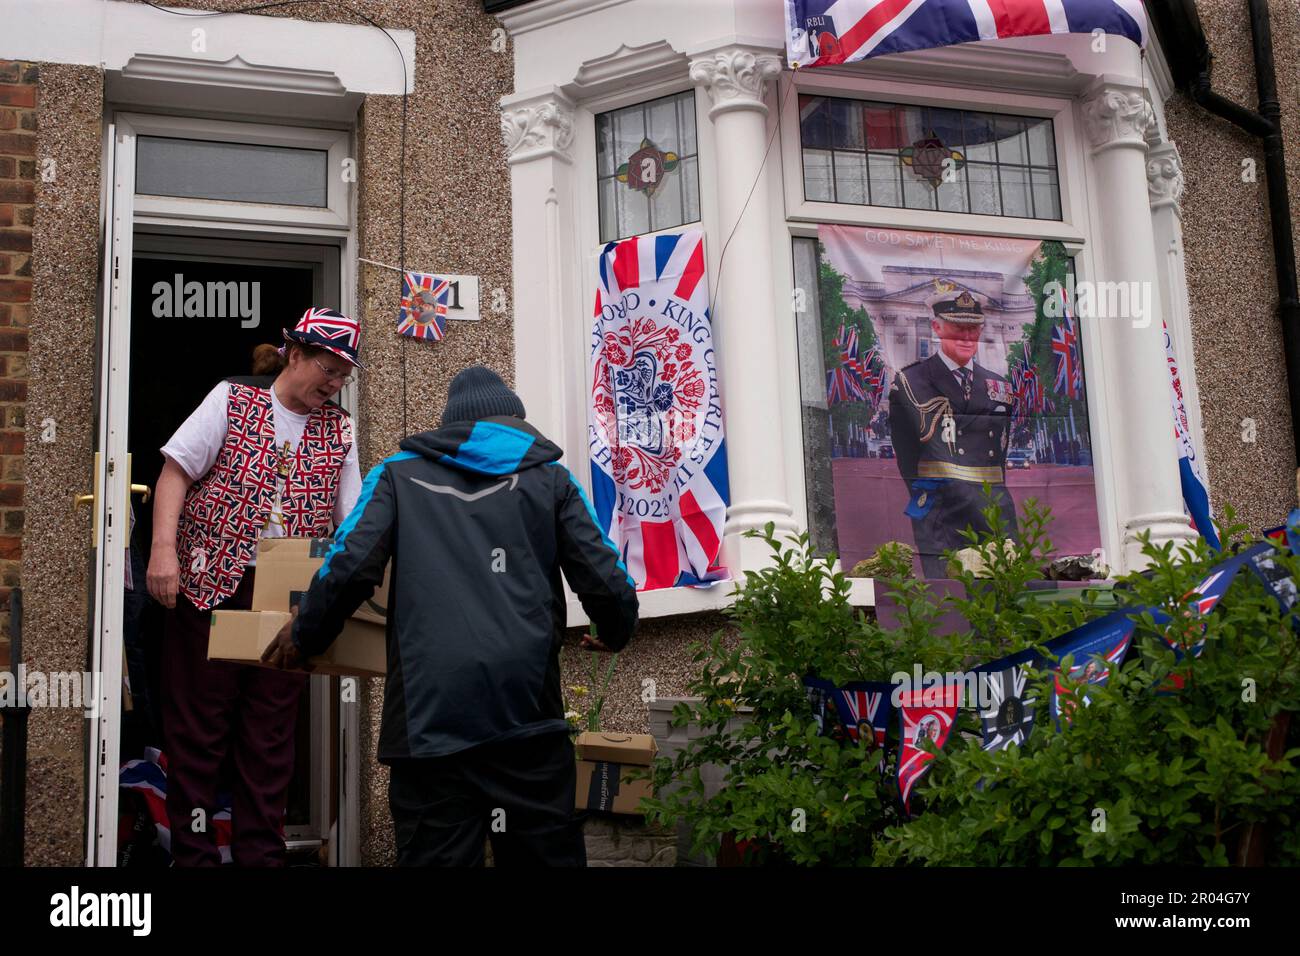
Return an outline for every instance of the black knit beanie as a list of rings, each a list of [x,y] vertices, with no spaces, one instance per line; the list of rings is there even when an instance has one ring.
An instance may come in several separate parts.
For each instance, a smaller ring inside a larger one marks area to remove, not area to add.
[[[465,369],[455,376],[449,388],[447,400],[442,419],[444,425],[454,422],[471,421],[494,416],[514,416],[522,419],[526,417],[523,403],[515,392],[508,388],[495,372],[485,366],[477,365]]]

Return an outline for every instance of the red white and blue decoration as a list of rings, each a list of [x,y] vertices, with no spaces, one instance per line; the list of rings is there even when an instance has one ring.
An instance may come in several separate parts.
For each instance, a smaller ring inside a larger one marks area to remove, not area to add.
[[[285,340],[323,348],[341,357],[358,368],[365,368],[358,360],[360,327],[357,321],[333,309],[321,307],[312,307],[305,312],[293,330],[281,330]]]
[[[136,793],[140,800],[140,811],[155,830],[156,844],[170,856],[170,821],[166,804],[167,782],[167,758],[158,748],[146,747],[143,758],[130,760],[122,764],[119,774],[119,788]],[[231,820],[230,797],[223,793],[218,795],[219,810],[211,817],[210,824],[222,863],[232,863],[231,844]],[[121,838],[134,829],[133,811],[124,805],[121,811],[122,825],[119,831],[119,845],[129,842]]]
[[[1064,290],[1060,290],[1062,318],[1053,328],[1051,345],[1056,364],[1055,391],[1071,399],[1079,399],[1082,394],[1082,369],[1078,346],[1078,337],[1074,320],[1067,307]]]
[[[900,739],[897,769],[899,791],[905,812],[910,813],[910,797],[915,786],[948,740],[955,722],[960,702],[960,689],[953,684],[940,687],[903,691],[898,699],[900,719]],[[924,749],[926,739],[933,743],[934,751]]]
[[[591,402],[589,406],[589,449],[592,465],[592,491],[597,520],[622,556],[639,590],[711,583],[729,576],[718,564],[729,492],[722,407],[719,395],[716,354],[713,347],[702,231],[690,230],[683,233],[631,238],[606,245],[600,257],[591,347]]]
[[[1152,608],[1152,617],[1157,624],[1169,625],[1162,634],[1164,641],[1174,651],[1177,662],[1187,653],[1198,658],[1202,653],[1206,643],[1204,635],[1205,628],[1204,617],[1211,613],[1226,594],[1240,569],[1257,557],[1273,551],[1272,544],[1262,542],[1231,558],[1218,564],[1190,591],[1181,597],[1175,606],[1164,610]],[[1175,687],[1181,686],[1182,681],[1180,675],[1171,675],[1171,681]]]
[[[1189,419],[1184,401],[1182,383],[1167,323],[1163,323],[1167,362],[1171,380],[1171,393],[1175,435],[1178,449],[1180,482],[1185,507],[1191,518],[1193,526],[1215,550],[1219,550],[1220,542],[1212,519],[1206,482],[1191,434]]]
[[[869,737],[868,742],[875,747],[884,747],[892,708],[890,700],[894,685],[886,683],[854,682],[834,690],[833,699],[849,739],[860,743],[865,732]]]
[[[1136,624],[1132,611],[1127,609],[1114,612],[1088,622],[1048,643],[1045,649],[1059,661],[1070,658],[1069,672],[1065,674],[1058,668],[1051,700],[1052,715],[1059,722],[1063,718],[1068,722],[1080,696],[1085,707],[1089,702],[1086,693],[1079,695],[1074,685],[1081,684],[1104,685],[1114,669],[1121,665],[1131,643]]]
[[[406,272],[403,276],[402,294],[397,329],[398,334],[426,340],[440,341],[444,338],[451,284],[449,279],[419,272]]]
[[[785,0],[787,31],[787,59],[792,68],[816,67],[852,62],[870,57],[983,40],[1036,35],[1101,32],[1126,38],[1143,47],[1147,41],[1146,17],[1141,0]]]

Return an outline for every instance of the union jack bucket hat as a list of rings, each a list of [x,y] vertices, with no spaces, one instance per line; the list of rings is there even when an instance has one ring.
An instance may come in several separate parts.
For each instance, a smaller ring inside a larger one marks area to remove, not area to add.
[[[355,367],[365,369],[358,359],[360,331],[358,322],[332,309],[320,307],[312,307],[305,312],[293,330],[281,330],[285,341],[323,348],[343,358]]]

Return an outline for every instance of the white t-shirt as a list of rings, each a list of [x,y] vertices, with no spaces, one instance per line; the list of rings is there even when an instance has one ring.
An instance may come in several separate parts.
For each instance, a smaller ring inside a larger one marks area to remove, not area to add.
[[[227,436],[229,383],[221,382],[210,391],[203,401],[161,449],[164,455],[178,464],[194,482],[202,478],[215,463]],[[281,404],[273,386],[270,390],[277,452],[281,463],[271,515],[260,537],[281,537],[285,535],[281,503],[287,475],[288,464],[301,439],[310,415],[295,413]],[[335,528],[341,523],[357,502],[361,483],[355,440],[349,449],[341,470],[333,515]]]

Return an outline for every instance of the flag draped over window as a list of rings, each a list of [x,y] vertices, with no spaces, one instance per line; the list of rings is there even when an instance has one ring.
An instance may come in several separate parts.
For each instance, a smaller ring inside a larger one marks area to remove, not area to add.
[[[1189,421],[1184,401],[1181,380],[1169,330],[1166,323],[1163,328],[1165,340],[1167,363],[1171,379],[1171,394],[1175,435],[1178,448],[1180,483],[1186,509],[1191,517],[1193,526],[1215,550],[1219,550],[1220,544],[1211,515],[1207,488],[1195,446],[1191,438]]]
[[[679,234],[632,238],[607,245],[601,255],[593,325],[589,435],[593,497],[597,520],[623,557],[638,589],[646,590],[721,580],[728,575],[718,564],[729,491],[722,411],[712,337],[702,231],[691,230]]]
[[[1146,16],[1141,0],[785,0],[787,31],[787,57],[791,67],[815,67],[851,62],[879,55],[933,48],[975,41],[1024,36],[1100,32],[1126,38],[1143,47],[1147,40]]]

